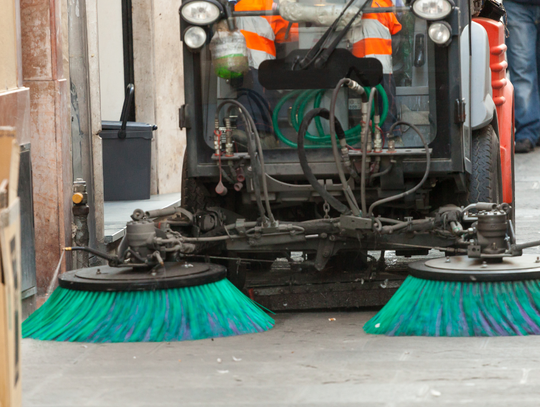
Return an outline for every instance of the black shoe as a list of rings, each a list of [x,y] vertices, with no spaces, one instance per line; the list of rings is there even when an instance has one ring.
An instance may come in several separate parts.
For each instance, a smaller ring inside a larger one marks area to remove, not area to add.
[[[540,147],[540,136],[536,142],[536,146],[539,147]]]
[[[524,139],[522,140],[517,140],[515,143],[515,153],[528,153],[534,150],[534,147],[532,143],[529,139]]]

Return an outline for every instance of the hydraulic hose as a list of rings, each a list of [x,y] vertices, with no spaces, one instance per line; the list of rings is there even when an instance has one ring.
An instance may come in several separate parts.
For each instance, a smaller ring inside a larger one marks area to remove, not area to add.
[[[264,176],[264,174],[259,174],[260,170],[257,160],[255,158],[255,148],[253,140],[251,136],[252,132],[251,125],[247,118],[246,119],[244,113],[241,109],[239,114],[243,117],[246,124],[247,144],[248,153],[251,159],[252,164],[251,166],[254,174],[253,181],[253,185],[255,192],[255,196],[257,205],[261,219],[261,221],[265,221],[265,211],[264,207],[262,203],[261,196],[260,176]]]
[[[366,189],[367,155],[367,142],[370,128],[369,127],[369,122],[371,115],[372,107],[372,103],[377,92],[376,88],[372,88],[369,96],[367,108],[367,122],[364,130],[362,133],[362,137],[361,141],[362,145],[361,175],[361,201],[362,211],[365,217],[367,214]]]
[[[269,198],[265,165],[262,146],[260,141],[260,137],[253,119],[246,108],[242,104],[235,100],[225,100],[218,105],[216,109],[215,120],[219,122],[219,113],[222,107],[226,104],[232,104],[237,106],[242,114],[247,127],[247,132],[248,136],[252,141],[254,137],[258,152],[258,161],[260,162],[261,170],[260,176],[262,180],[263,193],[265,201],[266,210],[272,226],[276,223],[275,219],[272,212]],[[252,161],[252,166],[255,170],[256,157],[255,153],[251,147],[251,143],[248,139],[248,151]],[[256,196],[258,205],[264,222],[264,210],[261,210],[260,200],[260,196]],[[254,184],[257,185],[258,179],[254,180]],[[257,175],[253,178],[257,178]]]
[[[323,89],[319,90],[310,90],[302,92],[293,105],[291,121],[296,131],[298,131],[299,124],[302,120],[306,106],[313,97],[315,97],[315,99],[313,107],[316,108],[320,107],[321,100],[326,90]],[[320,117],[316,117],[315,120],[319,136],[313,136],[307,133],[305,139],[312,141],[321,141],[330,144],[330,135],[325,133],[321,125]],[[383,105],[380,123],[381,126],[387,118],[389,107],[388,97],[383,87],[380,84],[375,87],[382,100]],[[362,129],[362,125],[358,123],[358,125],[345,131],[345,135],[349,142],[354,141],[358,141],[358,137]],[[368,98],[372,90],[367,87],[363,87]],[[376,109],[373,100],[371,118],[373,118]]]
[[[297,144],[285,137],[279,126],[279,114],[284,104],[291,99],[298,96],[293,105],[291,116],[291,122],[296,131],[298,132],[301,120],[302,121],[305,109],[310,100],[315,97],[314,108],[320,107],[322,97],[326,90],[311,90],[303,91],[299,90],[291,92],[280,99],[274,109],[272,116],[272,123],[278,139],[286,145],[293,148],[297,148]],[[313,142],[319,145],[305,145],[306,149],[330,147],[331,142],[329,134],[325,134],[319,117],[315,117],[315,121],[318,133],[317,137],[307,132],[304,139]],[[380,123],[381,127],[387,117],[389,109],[389,104],[388,97],[383,87],[379,84],[376,88],[382,100],[382,109]],[[361,132],[361,124],[345,131],[345,135],[348,143],[351,144],[358,142],[358,136]],[[371,89],[366,87],[364,89],[369,97]]]
[[[389,165],[383,170],[377,173],[371,174],[370,179],[371,180],[378,177],[381,177],[389,173],[391,170],[393,166],[394,160],[391,160]]]
[[[360,216],[360,210],[353,193],[346,179],[335,135],[336,135],[335,116],[335,108],[337,100],[337,97],[342,86],[351,80],[347,78],[343,78],[338,83],[333,91],[329,112],[330,137],[332,144],[332,149],[338,172],[339,177],[341,181],[344,193],[352,212],[356,216]],[[347,148],[345,144],[340,140],[341,147]],[[365,176],[363,172],[362,177]]]
[[[283,135],[279,127],[278,120],[279,113],[283,105],[290,99],[300,94],[303,91],[293,91],[283,97],[277,104],[274,109],[273,116],[273,124],[274,130],[279,140],[289,147],[297,148],[297,144],[291,141]],[[319,148],[319,146],[309,145],[305,148]]]
[[[237,99],[245,95],[247,99],[253,101],[260,113],[265,126],[271,126],[272,116],[272,112],[269,106],[267,101],[257,92],[253,90],[245,88],[238,89]]]
[[[328,120],[330,116],[328,109],[318,108],[308,112],[302,121],[298,133],[298,145],[297,152],[302,169],[307,179],[311,185],[319,194],[327,202],[336,210],[343,214],[350,214],[350,210],[342,203],[334,197],[326,190],[324,186],[320,184],[314,175],[308,163],[304,146],[304,137],[311,122],[316,117],[322,117]],[[345,138],[345,135],[341,125],[336,118],[336,131],[339,138]]]
[[[421,140],[424,146],[426,155],[426,168],[423,177],[419,183],[411,189],[399,194],[386,198],[377,201],[372,204],[369,209],[368,214],[370,217],[373,213],[374,208],[382,204],[390,202],[395,200],[400,199],[413,193],[417,190],[424,184],[427,179],[429,175],[431,162],[431,157],[428,145],[425,139],[422,134],[416,126],[410,123],[403,121],[397,121],[389,128],[388,134],[391,135],[395,127],[399,125],[404,125],[408,126],[414,130],[417,134]]]
[[[384,123],[387,117],[389,109],[389,102],[387,94],[382,85],[379,84],[375,87],[382,100],[382,109],[380,121],[380,127]],[[357,136],[361,133],[362,126],[359,123],[358,125],[346,131],[345,132],[346,136],[351,142],[353,137],[358,140]],[[316,95],[314,104],[314,108],[320,107],[320,103],[322,99],[322,96],[325,92],[325,90],[320,90],[320,92]],[[316,117],[315,120],[320,137],[324,132],[319,117]],[[371,92],[371,88],[367,87],[363,87],[368,98]],[[373,119],[375,112],[375,106],[373,103],[371,118]],[[304,112],[300,110],[299,114],[300,118],[303,113]],[[325,137],[329,138],[329,135],[325,135]]]

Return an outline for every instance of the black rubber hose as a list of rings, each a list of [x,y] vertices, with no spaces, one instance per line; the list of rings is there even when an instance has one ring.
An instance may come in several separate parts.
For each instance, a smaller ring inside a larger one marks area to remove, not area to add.
[[[252,138],[248,136],[247,144],[249,157],[250,156],[253,175],[252,179],[255,192],[256,201],[260,216],[263,223],[265,220],[265,210],[262,202],[261,195],[260,177],[259,176],[262,171],[259,166],[259,163],[256,159],[255,151],[256,149],[253,142]],[[249,135],[252,131],[250,123],[246,121],[246,133]],[[244,119],[245,116],[242,111],[240,114]]]
[[[271,127],[272,125],[272,112],[265,99],[262,99],[265,103],[261,103],[261,96],[255,91],[245,88],[241,88],[237,95],[237,99],[244,95],[249,99],[253,101],[257,107],[261,115],[262,120],[263,120],[265,125]]]
[[[329,110],[322,108],[318,108],[310,110],[304,117],[299,128],[297,142],[297,152],[302,169],[308,181],[311,185],[320,195],[324,199],[336,210],[343,214],[350,214],[351,212],[348,207],[334,197],[320,184],[309,166],[304,145],[304,137],[311,122],[314,118],[318,116],[328,120],[330,115]],[[335,120],[336,133],[339,139],[345,138],[345,133],[337,117]]]
[[[352,212],[356,216],[360,216],[360,211],[356,199],[350,187],[347,183],[340,155],[340,150],[335,138],[336,131],[335,126],[336,121],[334,120],[335,116],[335,109],[338,95],[342,86],[351,80],[347,78],[343,78],[337,84],[332,93],[332,97],[329,110],[330,112],[330,135],[334,159],[337,167],[339,177],[342,184],[342,189],[346,199]],[[341,147],[346,147],[340,145]]]

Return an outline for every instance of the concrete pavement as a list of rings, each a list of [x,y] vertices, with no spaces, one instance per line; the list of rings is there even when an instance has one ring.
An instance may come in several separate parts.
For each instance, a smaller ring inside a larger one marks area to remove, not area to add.
[[[275,328],[263,334],[180,343],[92,344],[23,341],[23,398],[25,407],[53,407],[93,406],[108,407],[221,406],[411,406],[415,405],[538,406],[540,396],[540,337],[484,338],[394,338],[364,334],[361,327],[375,312],[285,313],[277,315]],[[540,240],[540,149],[533,153],[516,157],[517,228],[519,241]],[[528,252],[540,253],[536,247]]]

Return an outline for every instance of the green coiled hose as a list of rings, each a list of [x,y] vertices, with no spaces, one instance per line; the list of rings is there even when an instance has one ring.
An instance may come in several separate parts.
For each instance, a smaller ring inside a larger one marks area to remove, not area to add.
[[[283,105],[290,99],[298,95],[292,107],[291,120],[294,129],[298,132],[299,126],[303,118],[305,110],[310,100],[315,97],[314,108],[320,107],[320,103],[326,90],[322,89],[316,90],[294,91],[284,96],[277,104],[273,113],[272,120],[274,129],[279,140],[289,147],[297,148],[297,144],[285,137],[278,125],[278,119],[279,113]],[[305,145],[305,148],[321,148],[329,146],[331,142],[330,135],[325,133],[319,116],[315,120],[318,135],[313,135],[306,132],[305,139],[315,144],[309,145]],[[379,83],[376,87],[382,99],[383,106],[380,121],[381,126],[387,118],[389,108],[388,97],[383,87]],[[359,141],[359,136],[361,132],[361,124],[358,125],[346,131],[345,132],[347,142],[353,144]],[[370,88],[366,87],[365,90],[369,98]],[[375,109],[372,109],[372,118]]]

